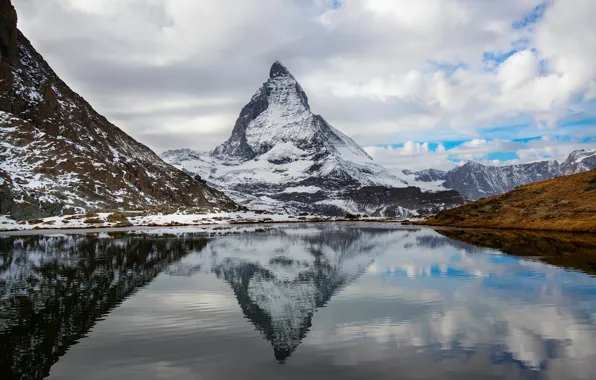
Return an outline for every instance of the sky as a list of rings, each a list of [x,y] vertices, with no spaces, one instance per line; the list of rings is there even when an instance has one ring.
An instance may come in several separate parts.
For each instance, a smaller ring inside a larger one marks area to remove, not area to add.
[[[199,151],[211,150],[228,138],[241,108],[268,77],[269,66],[276,60],[283,62],[300,82],[308,96],[312,111],[323,116],[329,123],[354,139],[379,163],[391,170],[435,168],[447,169],[468,160],[497,165],[528,162],[544,159],[562,160],[574,149],[596,149],[596,22],[596,1],[588,0],[148,0],[12,0],[19,16],[19,27],[62,79],[112,122],[159,153],[167,149],[190,148]]]

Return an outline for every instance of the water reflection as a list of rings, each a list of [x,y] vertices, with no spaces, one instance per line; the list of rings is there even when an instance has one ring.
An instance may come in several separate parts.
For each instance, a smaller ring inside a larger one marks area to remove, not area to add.
[[[101,238],[96,234],[86,236],[48,236],[10,237],[0,239],[0,371],[3,379],[40,379],[48,375],[50,368],[72,345],[77,343],[98,320],[135,291],[149,282],[170,264],[178,260],[190,251],[203,249],[206,239],[152,239],[112,234],[111,238]]]
[[[358,278],[380,252],[377,237],[389,234],[394,230],[364,228],[332,229],[309,228],[305,229],[289,229],[267,234],[218,239],[210,243],[199,256],[189,258],[172,268],[171,274],[191,275],[201,271],[214,273],[230,285],[244,314],[273,346],[275,358],[282,364],[293,353],[311,328],[313,315],[316,309],[324,307],[334,294]]]
[[[469,230],[443,229],[436,231],[446,237],[482,247],[490,247],[512,255],[524,257],[532,257],[543,262],[561,267],[577,269],[590,274],[596,274],[596,234],[582,234],[502,230]]]
[[[51,365],[72,345],[79,340],[52,368],[52,378],[104,379],[109,378],[147,379],[168,378],[186,379],[275,378],[344,378],[571,379],[596,379],[596,278],[580,271],[591,273],[590,258],[596,254],[591,237],[543,235],[474,234],[378,224],[334,224],[284,227],[249,235],[217,237],[207,240],[188,234],[173,235],[41,237],[2,239],[0,339],[3,359],[11,351],[0,370],[16,377],[43,378]],[[559,266],[547,265],[535,259],[539,249],[545,255],[540,259]],[[130,294],[151,280],[141,293]],[[127,296],[128,302],[115,308]]]

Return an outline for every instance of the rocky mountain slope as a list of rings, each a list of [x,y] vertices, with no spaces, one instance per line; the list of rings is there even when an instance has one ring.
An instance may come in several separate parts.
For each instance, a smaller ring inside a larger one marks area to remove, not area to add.
[[[415,172],[404,170],[405,175],[413,177],[417,181],[432,184],[437,187],[455,190],[467,198],[474,200],[503,193],[521,185],[551,179],[561,176],[584,172],[596,168],[596,151],[582,150],[576,150],[570,154],[566,160],[561,164],[554,160],[534,162],[526,164],[506,166],[487,166],[471,161],[446,172],[432,169]]]
[[[596,169],[591,171],[559,177],[551,180],[524,185],[504,194],[470,203],[460,207],[444,211],[424,222],[431,225],[465,227],[571,231],[596,232]]]
[[[190,206],[205,210],[233,210],[238,206],[222,193],[209,187],[166,163],[148,148],[136,141],[96,112],[84,99],[70,89],[56,74],[17,28],[17,14],[9,0],[0,0],[0,215],[7,214],[16,219],[24,219],[72,213],[90,209],[136,209],[154,206]]]
[[[409,183],[402,178],[393,175],[379,165],[354,141],[327,123],[322,117],[311,112],[307,96],[294,76],[278,61],[271,66],[269,78],[241,111],[229,139],[212,152],[203,154],[186,149],[165,152],[162,156],[165,160],[193,175],[198,174],[209,183],[224,191],[234,200],[251,208],[314,212],[323,214],[342,215],[348,212],[381,215],[409,215],[436,210],[462,203],[459,193],[451,192],[423,195],[418,191],[409,187]],[[358,190],[363,188],[375,194],[375,202]]]

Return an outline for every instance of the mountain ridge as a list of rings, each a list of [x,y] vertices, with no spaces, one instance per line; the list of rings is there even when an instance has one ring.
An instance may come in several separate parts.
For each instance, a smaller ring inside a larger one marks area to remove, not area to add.
[[[417,171],[404,170],[403,173],[414,177],[419,182],[433,182],[438,186],[455,190],[467,198],[475,200],[500,194],[526,184],[555,178],[560,176],[574,174],[591,170],[596,168],[596,150],[579,149],[571,152],[564,162],[560,163],[555,160],[545,160],[522,164],[501,166],[487,166],[474,161],[470,161],[449,171],[443,171],[432,169]]]
[[[182,207],[195,207],[199,210],[235,210],[239,207],[222,193],[209,187],[161,160],[155,153],[111,123],[63,82],[17,27],[17,13],[9,0],[0,0],[0,50],[2,57],[0,64],[0,215],[9,215],[15,219],[28,219],[100,209],[134,209],[163,206]]]

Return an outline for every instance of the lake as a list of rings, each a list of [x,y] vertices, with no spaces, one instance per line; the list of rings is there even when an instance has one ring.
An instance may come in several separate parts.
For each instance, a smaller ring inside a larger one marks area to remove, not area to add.
[[[596,379],[596,236],[547,233],[441,230],[382,223],[331,223],[264,226],[251,233],[209,237],[181,228],[123,232],[0,236],[0,378],[13,379],[237,379]]]

